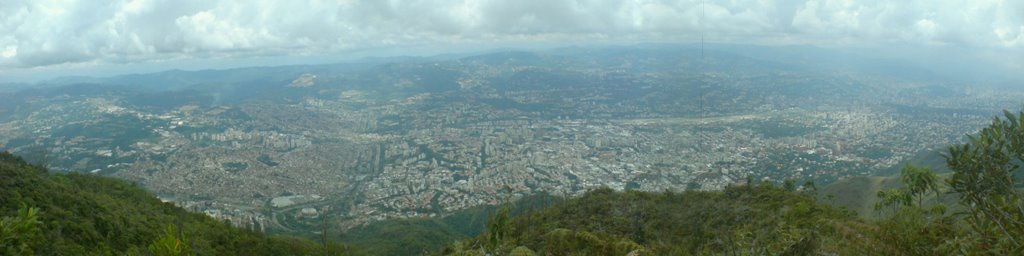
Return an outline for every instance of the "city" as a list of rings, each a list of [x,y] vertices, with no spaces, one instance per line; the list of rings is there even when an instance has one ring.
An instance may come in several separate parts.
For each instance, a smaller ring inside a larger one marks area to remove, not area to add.
[[[613,64],[591,64],[586,56],[510,52],[440,61],[387,63],[356,71],[305,73],[262,86],[273,87],[280,98],[230,95],[199,90],[145,93],[83,86],[82,93],[34,94],[18,107],[5,112],[0,127],[0,147],[40,159],[54,169],[126,178],[183,207],[261,231],[296,232],[309,229],[321,214],[328,214],[342,230],[392,218],[439,216],[478,205],[492,205],[535,193],[574,196],[599,187],[653,191],[696,189],[716,190],[751,179],[776,182],[788,179],[826,184],[847,177],[883,174],[917,154],[939,150],[986,125],[1001,109],[1012,109],[1024,93],[977,89],[958,89],[945,84],[899,78],[817,73],[794,74],[783,68],[743,68],[748,59],[723,59],[719,70],[701,69],[701,59],[661,68],[665,57],[652,57],[657,51],[643,49],[627,51]],[[218,102],[216,98],[243,98]]]

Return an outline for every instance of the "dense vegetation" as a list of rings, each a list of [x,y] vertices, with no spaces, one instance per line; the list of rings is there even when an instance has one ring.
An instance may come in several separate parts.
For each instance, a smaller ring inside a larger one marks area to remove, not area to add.
[[[198,213],[192,213],[168,203],[164,203],[139,187],[121,180],[90,175],[71,174],[50,174],[43,168],[29,164],[17,157],[3,151],[0,155],[0,217],[0,255],[253,255],[324,255],[325,248],[322,244],[304,239],[280,236],[269,237],[255,232],[238,229]],[[341,254],[343,247],[334,244],[329,247],[331,254]]]
[[[643,255],[737,254],[804,255],[820,251],[844,254],[863,254],[867,248],[854,247],[868,243],[860,234],[871,233],[876,227],[859,220],[850,213],[816,203],[808,190],[797,192],[768,183],[752,186],[736,186],[715,192],[690,191],[682,193],[665,192],[659,193],[633,191],[617,192],[610,189],[593,190],[583,196],[552,207],[508,220],[500,211],[492,220],[486,233],[476,238],[455,244],[446,249],[445,254],[468,255],[482,255],[486,252],[496,252],[500,256],[515,251],[522,253],[535,250],[541,254],[562,255],[626,255],[632,253]]]
[[[459,211],[447,216],[438,218],[414,218],[389,220],[373,223],[346,231],[342,236],[342,241],[355,247],[358,252],[376,255],[418,255],[427,252],[434,252],[453,242],[476,236],[485,230],[489,219],[499,207],[488,205],[482,205]],[[508,204],[508,216],[516,216],[524,214],[562,202],[562,198],[544,194],[539,194],[525,197]]]

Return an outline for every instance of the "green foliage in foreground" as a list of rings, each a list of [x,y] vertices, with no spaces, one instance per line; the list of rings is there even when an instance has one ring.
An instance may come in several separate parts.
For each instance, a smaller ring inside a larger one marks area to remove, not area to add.
[[[363,253],[378,255],[419,255],[425,252],[434,252],[455,241],[473,237],[486,230],[489,218],[498,207],[490,205],[482,205],[458,211],[444,217],[397,219],[381,221],[358,227],[346,231],[342,238],[343,243],[353,245]],[[536,209],[548,207],[562,200],[561,198],[542,193],[524,197],[511,204],[508,210],[508,216],[516,216],[530,212]]]
[[[325,246],[308,240],[286,237],[270,237],[257,233],[239,229],[201,214],[192,213],[168,203],[164,203],[139,187],[121,180],[90,175],[70,174],[50,174],[43,168],[28,164],[20,158],[5,152],[0,152],[0,235],[0,254],[5,255],[255,255],[324,255]],[[330,253],[336,255],[342,253],[342,247],[331,244]]]
[[[889,217],[881,220],[879,236],[886,242],[886,246],[906,255],[1024,255],[1024,196],[1021,192],[1020,164],[1024,161],[1024,112],[1014,114],[1006,111],[1003,118],[994,118],[990,126],[970,137],[967,143],[950,146],[946,155],[946,165],[953,173],[941,183],[930,169],[906,166],[900,176],[902,187],[880,192],[877,208],[889,208]],[[950,208],[940,202],[930,206],[921,203],[925,194],[953,194],[958,200]]]
[[[0,252],[4,255],[27,255],[34,254],[34,250],[42,242],[41,237],[41,232],[38,226],[39,223],[37,214],[38,210],[34,208],[29,208],[23,205],[18,211],[17,216],[0,218]]]
[[[769,183],[759,185],[731,187],[719,192],[692,191],[681,193],[666,192],[660,193],[631,191],[621,192],[605,189],[592,190],[579,198],[569,200],[552,207],[510,219],[504,219],[502,210],[496,213],[486,233],[478,237],[449,246],[442,254],[451,255],[482,255],[486,253],[503,255],[515,252],[527,255],[531,252],[542,255],[626,255],[632,253],[642,255],[732,254],[803,255],[827,252],[843,254],[861,254],[873,252],[869,245],[873,239],[862,234],[875,232],[876,227],[858,220],[848,212],[817,203],[809,192],[794,192]]]
[[[412,218],[410,219],[398,219],[379,222],[350,230],[343,238],[346,243],[354,244],[363,249],[363,253],[375,255],[419,255],[425,252],[435,251],[445,244],[467,237],[453,232],[451,228],[447,226],[437,218]]]
[[[1024,159],[1024,111],[1016,114],[1005,111],[1004,118],[994,118],[989,127],[983,129],[979,134],[970,137],[970,141],[964,144],[951,146],[947,158],[947,164],[954,172],[947,182],[953,192],[959,195],[960,203],[968,207],[968,211],[963,212],[965,222],[970,228],[971,240],[959,243],[961,249],[1004,255],[1024,255],[1024,196],[1021,192],[1021,180],[1018,172]]]

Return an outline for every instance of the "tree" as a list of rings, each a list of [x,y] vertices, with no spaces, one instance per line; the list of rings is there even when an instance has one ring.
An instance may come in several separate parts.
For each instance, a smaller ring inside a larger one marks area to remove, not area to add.
[[[930,169],[907,164],[901,169],[900,180],[903,186],[899,188],[878,191],[878,200],[875,205],[876,211],[889,206],[891,211],[888,218],[880,220],[879,224],[881,228],[877,234],[880,240],[887,241],[885,245],[894,251],[907,255],[926,255],[945,254],[949,252],[936,251],[937,246],[943,244],[943,241],[949,238],[949,232],[939,232],[947,229],[950,218],[942,218],[945,207],[941,204],[937,204],[929,210],[923,209],[923,201],[928,194],[933,193],[938,197],[940,193],[937,175]]]
[[[884,207],[893,207],[893,214],[901,206],[911,206],[916,202],[917,209],[923,209],[923,199],[930,193],[934,193],[937,198],[940,194],[940,190],[938,186],[938,176],[929,168],[916,166],[908,164],[901,169],[900,180],[904,187],[896,189],[881,190],[877,194],[878,200],[875,205],[875,209],[878,210]]]
[[[165,231],[165,234],[161,236],[149,246],[150,253],[159,256],[180,256],[193,255],[189,247],[189,244],[185,238],[172,226],[168,226]]]
[[[916,201],[919,208],[923,207],[923,198],[929,193],[934,193],[937,198],[940,194],[937,175],[929,168],[925,167],[919,167],[908,164],[902,169],[900,178],[905,187],[907,194]]]
[[[519,246],[510,251],[509,256],[533,256],[538,255],[534,251],[528,248],[523,246]]]
[[[801,192],[811,198],[816,198],[817,196],[817,189],[813,181],[812,180],[809,180],[805,181],[801,188]]]
[[[783,188],[787,191],[793,192],[796,191],[797,187],[796,182],[794,179],[785,179],[784,181]]]
[[[39,226],[40,222],[37,217],[38,209],[22,204],[18,211],[17,216],[0,218],[0,254],[7,255],[33,255],[42,241],[42,232]]]
[[[955,173],[947,180],[952,190],[958,193],[961,204],[968,206],[967,221],[973,231],[979,235],[978,248],[992,253],[1011,254],[1020,254],[1024,252],[1024,202],[1020,193],[1016,188],[1018,182],[1014,175],[1024,158],[1024,111],[1016,115],[1004,110],[1005,119],[995,117],[989,127],[983,129],[979,134],[969,137],[969,142],[949,147],[946,157],[947,164]]]
[[[878,191],[877,195],[878,199],[874,206],[875,210],[879,210],[885,207],[892,207],[892,213],[896,212],[900,206],[910,206],[912,201],[912,196],[904,189],[888,189]]]
[[[507,202],[505,203],[489,221],[486,232],[487,240],[486,246],[489,252],[500,249],[507,241],[506,240],[510,228],[509,226],[510,219],[509,215],[510,207]]]

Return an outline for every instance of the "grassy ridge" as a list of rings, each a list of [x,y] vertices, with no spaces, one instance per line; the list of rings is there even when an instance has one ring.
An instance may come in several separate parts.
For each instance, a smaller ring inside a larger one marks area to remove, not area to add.
[[[946,179],[951,175],[951,171],[945,162],[945,158],[937,151],[928,151],[920,153],[898,165],[883,172],[883,176],[851,177],[834,182],[822,188],[818,197],[821,202],[827,203],[836,208],[843,208],[855,211],[861,218],[872,219],[882,216],[875,210],[875,205],[878,201],[878,191],[902,188],[903,186],[900,180],[900,170],[907,164],[929,168],[937,173],[940,179]],[[940,203],[951,206],[956,206],[957,200],[955,194],[945,194],[938,198],[933,195],[927,195],[925,199],[925,205],[928,206]],[[942,190],[949,190],[943,185]]]
[[[856,212],[859,216],[867,218],[874,215],[875,211],[874,206],[877,201],[877,193],[882,190],[899,187],[900,185],[898,177],[853,177],[837,181],[823,188],[820,194],[819,199],[826,203],[838,208],[844,208]]]

